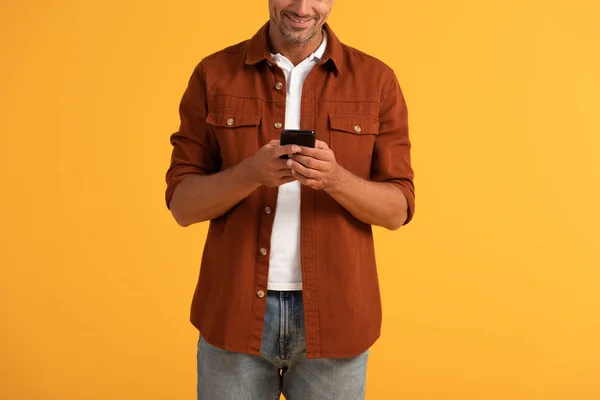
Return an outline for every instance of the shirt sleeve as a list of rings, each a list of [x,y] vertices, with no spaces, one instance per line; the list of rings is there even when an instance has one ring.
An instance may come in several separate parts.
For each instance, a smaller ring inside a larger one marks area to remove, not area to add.
[[[178,131],[169,136],[172,147],[171,160],[166,175],[167,186],[165,196],[167,208],[170,208],[170,203],[176,188],[183,180],[192,175],[205,175],[214,173],[219,171],[221,163],[219,148],[213,131],[206,122],[207,112],[207,95],[205,75],[201,62],[194,70],[181,100],[179,108],[180,124]]]
[[[404,224],[408,224],[413,218],[415,210],[415,199],[414,174],[411,164],[411,143],[409,138],[408,119],[408,112],[404,96],[395,74],[391,71],[381,104],[379,119],[379,130],[375,144],[371,171],[371,179],[375,181],[392,183],[398,187],[406,197],[408,205],[407,219]]]

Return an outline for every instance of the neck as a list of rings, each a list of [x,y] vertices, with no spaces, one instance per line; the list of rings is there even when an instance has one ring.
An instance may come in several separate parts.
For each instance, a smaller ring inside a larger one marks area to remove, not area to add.
[[[282,55],[292,62],[292,64],[297,65],[318,49],[322,42],[323,38],[323,29],[320,29],[318,33],[309,41],[303,44],[295,44],[285,40],[277,28],[271,24],[269,31],[269,35],[271,50],[274,53],[278,53]]]

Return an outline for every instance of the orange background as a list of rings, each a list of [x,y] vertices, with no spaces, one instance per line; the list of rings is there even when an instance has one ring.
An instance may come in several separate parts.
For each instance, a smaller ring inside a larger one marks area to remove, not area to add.
[[[600,2],[588,0],[420,1],[378,1],[338,0],[329,22],[342,41],[382,59],[396,70],[409,106],[417,195],[417,213],[412,224],[394,233],[376,229],[385,318],[382,337],[373,349],[368,372],[368,399],[445,400],[600,400],[600,50]],[[147,1],[3,0],[0,6],[0,86],[2,209],[0,261],[0,398],[4,400],[194,399],[196,332],[187,320],[207,224],[179,228],[163,205],[164,177],[170,155],[169,136],[178,126],[177,106],[193,68],[204,55],[250,37],[267,19],[267,1]]]

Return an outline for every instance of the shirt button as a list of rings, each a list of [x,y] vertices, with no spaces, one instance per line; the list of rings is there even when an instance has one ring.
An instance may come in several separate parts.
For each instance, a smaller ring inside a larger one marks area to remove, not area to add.
[[[277,82],[275,86],[275,87],[277,90],[281,90],[283,86],[284,85],[280,82]]]
[[[229,118],[226,122],[228,126],[232,126],[234,124],[234,120],[231,118]]]
[[[281,122],[275,122],[274,125],[275,128],[278,129],[282,128],[282,126],[283,126]]]
[[[263,298],[265,296],[265,292],[263,290],[259,290],[257,293],[257,295],[259,298]]]
[[[267,249],[265,248],[261,248],[260,250],[260,254],[264,256],[267,254]]]
[[[272,213],[272,211],[271,207],[265,207],[264,212],[268,215]]]
[[[361,132],[361,128],[360,125],[355,125],[354,128],[355,132],[359,133]]]

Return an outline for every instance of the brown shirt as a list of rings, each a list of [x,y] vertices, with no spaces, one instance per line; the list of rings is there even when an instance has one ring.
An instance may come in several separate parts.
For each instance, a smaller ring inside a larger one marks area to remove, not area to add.
[[[171,136],[172,158],[167,174],[166,202],[168,207],[175,188],[181,181],[193,174],[211,174],[230,167],[251,156],[272,139],[278,139],[285,119],[286,98],[284,73],[272,59],[268,50],[268,22],[250,39],[204,58],[194,70],[180,105],[180,130]],[[301,128],[316,130],[317,139],[328,143],[340,165],[361,178],[395,184],[407,198],[409,206],[407,224],[414,214],[413,171],[411,167],[406,104],[394,72],[379,60],[341,43],[326,23],[328,46],[324,56],[308,75],[303,86],[301,110]],[[301,186],[301,260],[307,357],[350,357],[367,350],[380,336],[382,311],[371,226],[356,219],[325,192]],[[258,355],[260,351],[268,280],[270,238],[278,192],[277,188],[261,187],[222,216],[211,220],[202,258],[201,270],[191,309],[191,323],[200,330],[207,341],[224,349]]]

